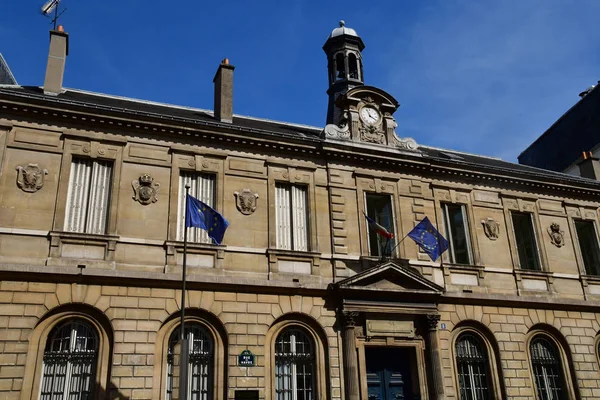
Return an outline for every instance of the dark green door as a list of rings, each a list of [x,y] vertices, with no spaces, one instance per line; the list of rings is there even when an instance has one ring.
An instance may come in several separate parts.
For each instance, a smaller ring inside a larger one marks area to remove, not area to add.
[[[413,389],[411,373],[411,359],[410,349],[389,347],[371,348],[365,348],[367,374],[368,400],[419,400],[420,396],[414,394]]]

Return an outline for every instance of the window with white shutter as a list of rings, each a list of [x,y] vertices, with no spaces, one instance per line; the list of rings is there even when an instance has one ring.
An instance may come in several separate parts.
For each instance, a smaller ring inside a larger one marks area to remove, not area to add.
[[[95,234],[106,234],[112,176],[112,162],[108,161],[79,158],[73,158],[71,165],[64,229],[65,231]]]
[[[308,251],[308,219],[307,192],[306,187],[282,184],[277,184],[275,189],[276,199],[276,216],[277,248],[287,250]]]
[[[183,241],[184,237],[185,221],[185,211],[186,201],[185,196],[186,192],[185,185],[189,183],[190,187],[189,194],[211,207],[215,209],[215,175],[201,174],[189,171],[181,171],[179,179],[178,212],[177,241]],[[188,232],[188,242],[203,243],[212,243],[212,239],[208,237],[207,232],[201,229],[190,229]]]

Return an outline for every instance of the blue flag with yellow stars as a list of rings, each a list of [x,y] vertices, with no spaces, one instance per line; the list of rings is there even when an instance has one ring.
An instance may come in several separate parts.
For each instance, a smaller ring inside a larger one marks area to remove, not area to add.
[[[197,227],[205,230],[208,232],[208,236],[214,240],[216,244],[220,245],[226,230],[229,224],[227,220],[222,215],[212,208],[199,200],[188,194],[187,199],[186,227]]]
[[[410,237],[428,254],[433,261],[436,261],[443,252],[447,250],[449,245],[448,241],[436,230],[427,217],[426,217],[407,235]]]

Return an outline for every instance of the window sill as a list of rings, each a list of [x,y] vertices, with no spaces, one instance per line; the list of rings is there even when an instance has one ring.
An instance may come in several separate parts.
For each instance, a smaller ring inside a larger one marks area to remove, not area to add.
[[[49,232],[50,244],[49,258],[69,258],[81,260],[91,260],[114,261],[114,255],[117,243],[119,239],[119,235],[101,235],[75,232],[55,231]]]
[[[553,273],[549,271],[542,271],[522,269],[516,268],[518,269],[514,269],[518,289],[520,293],[527,292],[553,292]]]
[[[187,245],[186,267],[211,268],[223,268],[222,261],[224,257],[226,246],[206,243],[188,242]],[[167,261],[167,272],[178,272],[177,268],[183,265],[184,241],[165,241]]]
[[[446,278],[446,282],[457,287],[465,289],[471,289],[475,287],[482,287],[485,285],[481,282],[485,277],[485,267],[480,265],[468,264],[444,263],[442,265],[443,273]]]
[[[319,275],[318,269],[320,264],[321,252],[297,251],[277,249],[267,249],[266,253],[269,261],[270,272],[303,275]]]

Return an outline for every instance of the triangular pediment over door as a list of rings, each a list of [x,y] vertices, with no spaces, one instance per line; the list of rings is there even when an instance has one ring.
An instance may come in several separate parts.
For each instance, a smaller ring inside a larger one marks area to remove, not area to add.
[[[424,277],[415,269],[407,265],[402,265],[396,262],[388,261],[368,269],[335,284],[336,289],[340,289],[346,291],[361,291],[384,292],[403,293],[410,294],[441,295],[444,290],[444,288]]]

